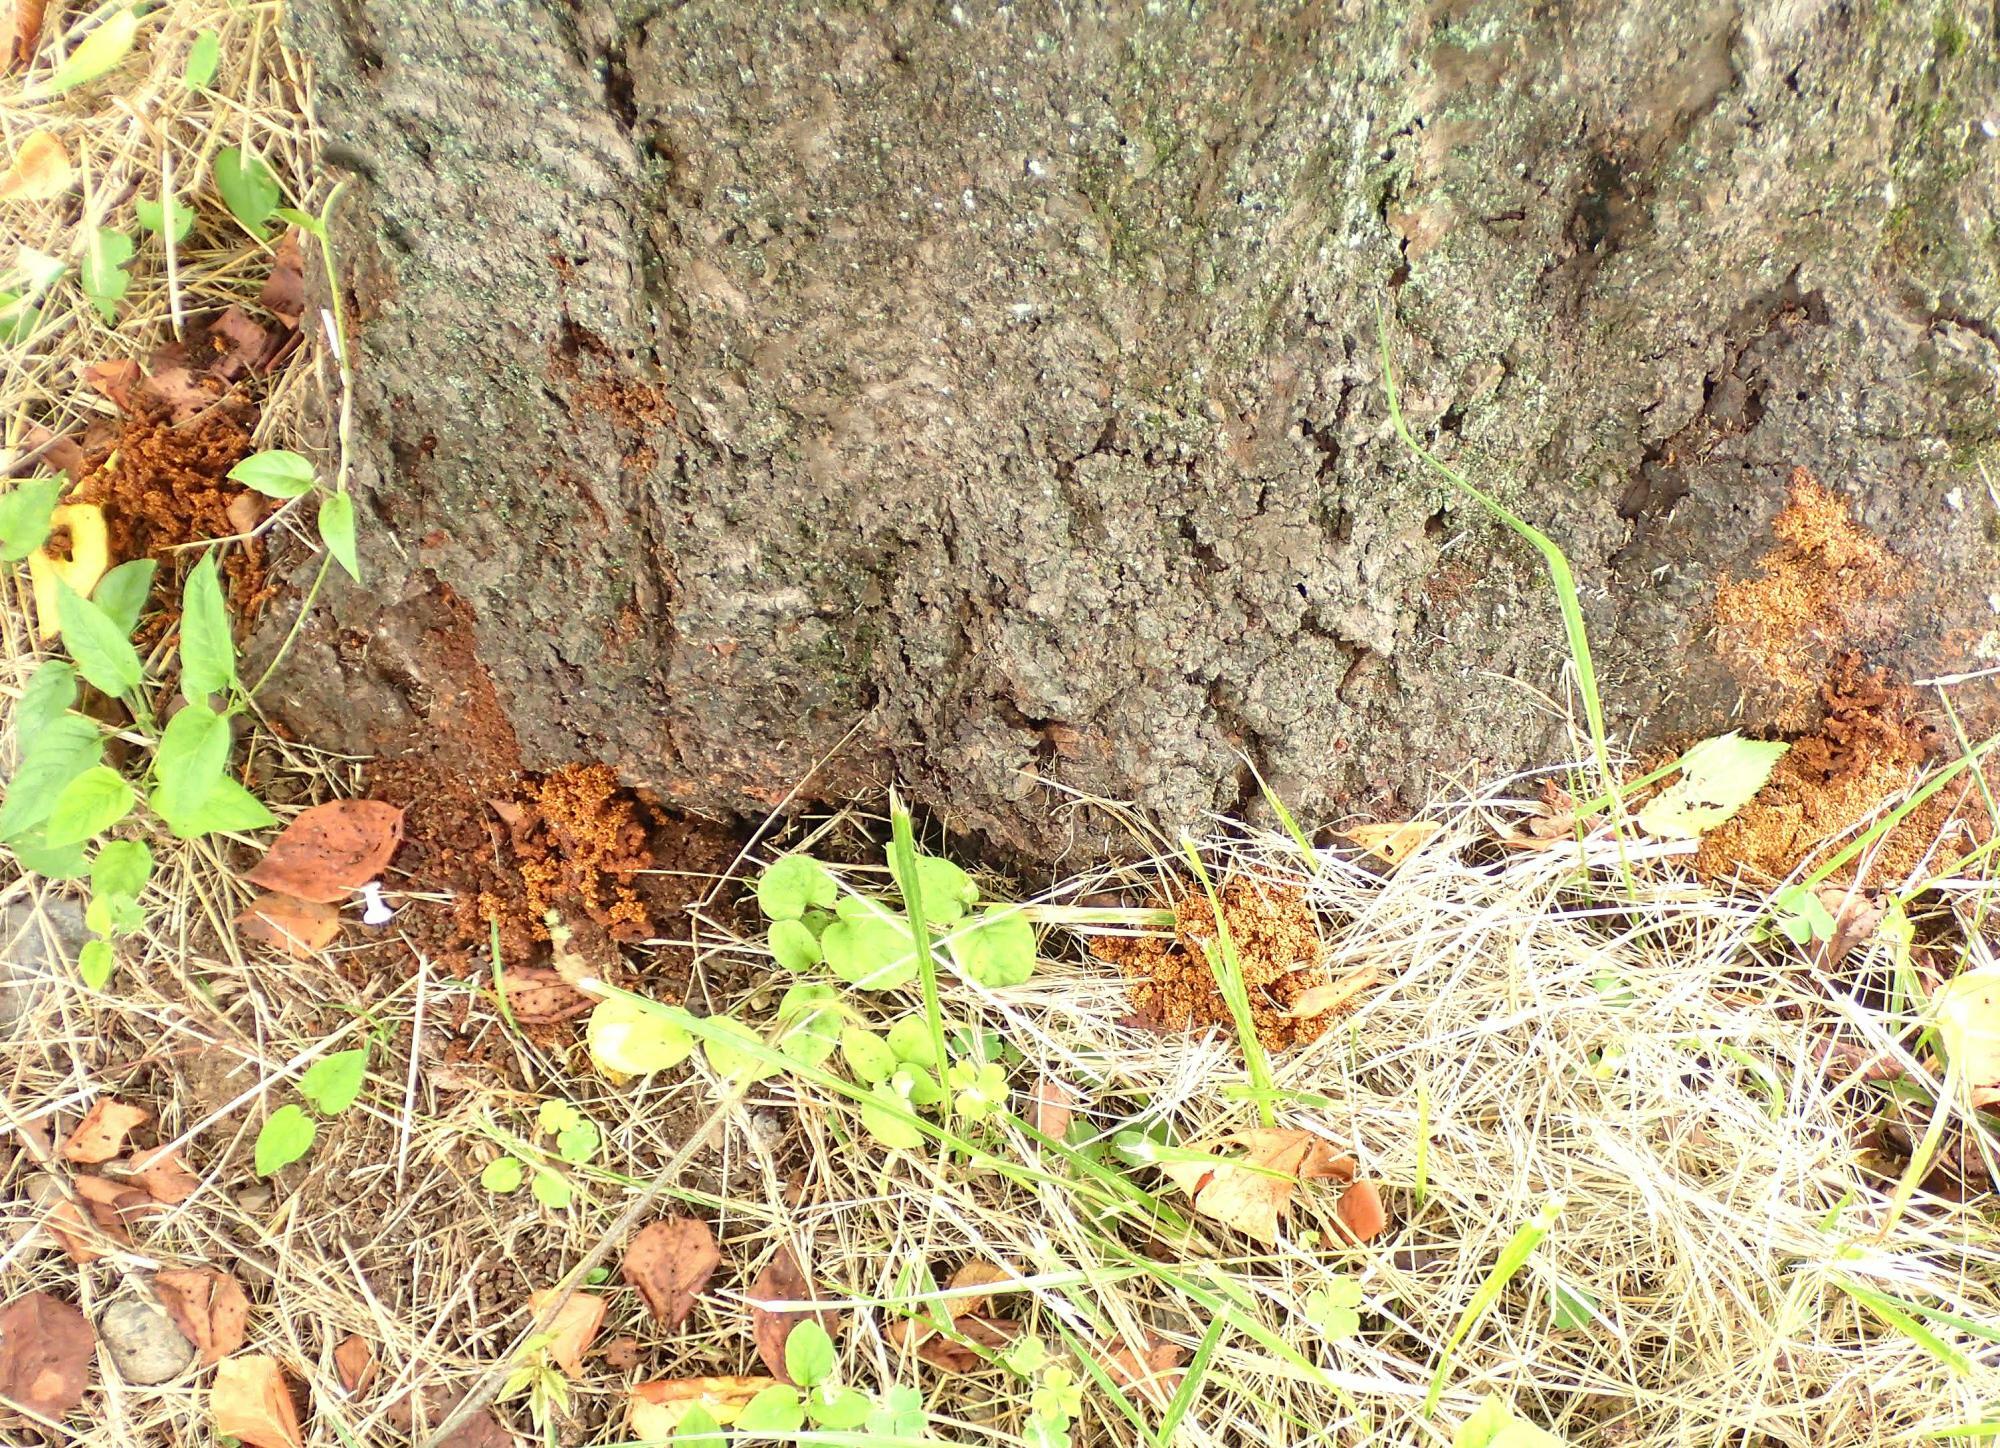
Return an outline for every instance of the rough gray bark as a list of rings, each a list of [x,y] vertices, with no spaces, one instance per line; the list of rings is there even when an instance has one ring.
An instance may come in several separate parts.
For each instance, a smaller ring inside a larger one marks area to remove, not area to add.
[[[1377,303],[1388,307],[1414,426],[1566,549],[1581,579],[1613,729],[1645,742],[1796,716],[1799,705],[1718,653],[1710,626],[1717,583],[1754,572],[1794,466],[1810,468],[1912,565],[1913,586],[1842,639],[1909,676],[1991,660],[1998,528],[1977,461],[1992,454],[2000,373],[1993,9],[1824,3],[1122,4],[608,5],[547,0],[299,0],[294,27],[318,65],[320,119],[362,184],[340,238],[361,312],[358,459],[369,587],[330,587],[284,674],[279,708],[308,734],[355,750],[393,750],[451,710],[465,651],[439,642],[464,619],[532,766],[590,757],[698,809],[762,809],[860,723],[817,795],[896,775],[953,824],[1043,858],[1070,845],[1076,819],[1046,782],[1134,803],[1167,823],[1246,799],[1245,754],[1301,805],[1391,804],[1445,773],[1540,763],[1564,750],[1557,609],[1534,555],[1416,464],[1388,433],[1375,346]]]

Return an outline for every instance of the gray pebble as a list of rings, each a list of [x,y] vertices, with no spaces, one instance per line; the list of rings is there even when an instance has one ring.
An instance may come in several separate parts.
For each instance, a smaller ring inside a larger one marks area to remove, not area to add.
[[[184,1372],[195,1360],[197,1349],[175,1326],[162,1305],[135,1297],[125,1297],[113,1303],[102,1313],[97,1327],[100,1340],[122,1378],[131,1384],[152,1385],[167,1382]]]

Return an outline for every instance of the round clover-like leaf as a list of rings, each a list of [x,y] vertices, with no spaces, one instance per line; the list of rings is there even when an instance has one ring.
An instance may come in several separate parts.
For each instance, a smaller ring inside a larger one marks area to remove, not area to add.
[[[807,925],[796,919],[778,919],[771,924],[768,937],[771,953],[777,965],[794,972],[803,972],[820,963],[822,958],[820,941]]]
[[[828,927],[820,943],[827,965],[837,976],[860,989],[889,990],[908,983],[918,971],[914,940],[905,923],[877,907],[874,913],[863,918],[841,918]]]
[[[935,1040],[930,1033],[927,1021],[920,1016],[912,1015],[903,1018],[892,1024],[887,1033],[887,1042],[897,1060],[932,1069],[938,1065]]]
[[[683,1062],[693,1051],[694,1039],[689,1032],[657,1011],[621,997],[602,1000],[593,1010],[585,1032],[591,1058],[600,1070],[626,1076],[644,1076],[673,1068]]]
[[[707,1025],[726,1034],[722,1036],[706,1036],[702,1042],[704,1054],[711,1068],[723,1077],[752,1081],[763,1079],[777,1073],[781,1067],[743,1049],[733,1042],[739,1041],[761,1046],[764,1042],[762,1036],[750,1026],[731,1017],[708,1017]]]
[[[1034,928],[1017,906],[990,906],[976,923],[955,932],[947,941],[954,962],[963,974],[987,988],[1001,988],[1022,984],[1033,974],[1037,949]]]
[[[966,872],[950,861],[935,856],[919,855],[914,857],[924,919],[932,925],[949,926],[961,918],[969,906],[977,901],[979,893],[977,886]],[[907,901],[909,889],[898,873],[897,879]],[[893,854],[890,864],[894,873]]]
[[[827,908],[834,905],[838,892],[837,883],[818,861],[809,856],[796,854],[782,857],[768,866],[759,879],[757,893],[760,908],[768,918],[775,920],[797,920],[811,907]]]
[[[898,1062],[893,1050],[881,1037],[861,1027],[850,1025],[843,1030],[840,1037],[841,1050],[850,1072],[862,1084],[874,1085],[887,1082],[897,1069]]]
[[[897,1092],[891,1084],[884,1082],[871,1087],[871,1100],[861,1103],[860,1114],[862,1126],[880,1144],[893,1149],[916,1149],[923,1144],[923,1132],[901,1114],[912,1110],[909,1100]]]
[[[512,1156],[501,1156],[488,1163],[482,1171],[479,1180],[484,1189],[496,1195],[507,1195],[519,1189],[525,1180],[526,1168],[522,1161]]]

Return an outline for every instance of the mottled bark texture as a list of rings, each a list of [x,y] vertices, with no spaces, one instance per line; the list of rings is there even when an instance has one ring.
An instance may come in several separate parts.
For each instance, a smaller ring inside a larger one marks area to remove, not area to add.
[[[295,38],[313,57],[332,160],[358,176],[338,239],[359,321],[356,459],[368,586],[326,588],[277,689],[279,714],[327,744],[391,753],[450,720],[483,665],[533,768],[592,758],[699,811],[762,811],[854,730],[808,799],[895,777],[948,822],[1027,858],[1100,847],[1054,785],[1132,803],[1169,826],[1251,797],[1245,755],[1304,809],[1409,807],[1436,781],[1561,757],[1562,630],[1536,556],[1418,465],[1389,433],[1374,337],[1386,306],[1414,426],[1438,449],[1562,544],[1580,577],[1614,731],[1647,742],[1798,717],[1812,690],[1771,684],[1715,642],[1717,586],[1755,573],[1795,466],[1819,476],[1907,563],[1907,585],[1817,629],[1910,677],[1992,658],[1998,532],[1980,466],[1996,430],[2000,82],[1992,6],[1883,3],[1144,3],[602,4],[553,0],[297,0]]]

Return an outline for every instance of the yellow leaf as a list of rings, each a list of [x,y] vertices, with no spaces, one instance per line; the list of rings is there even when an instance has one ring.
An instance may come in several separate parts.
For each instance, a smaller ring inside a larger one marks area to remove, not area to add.
[[[654,1381],[634,1385],[628,1403],[628,1425],[635,1439],[664,1442],[672,1438],[685,1415],[698,1406],[706,1409],[718,1425],[727,1426],[735,1421],[749,1401],[762,1391],[780,1385],[775,1377],[723,1376]]]
[[[95,504],[70,504],[55,508],[49,517],[53,528],[68,528],[70,539],[70,557],[66,561],[53,558],[44,547],[31,554],[28,560],[34,595],[39,636],[46,641],[59,634],[56,581],[66,582],[79,596],[87,599],[109,566],[108,535],[103,513]]]
[[[1442,827],[1435,822],[1409,821],[1399,823],[1365,824],[1340,832],[1342,836],[1388,864],[1398,865],[1438,835]]]
[[[549,1357],[572,1379],[582,1376],[582,1359],[597,1335],[606,1314],[606,1303],[601,1298],[579,1291],[571,1294],[544,1323],[541,1330],[550,1336]],[[538,1321],[559,1295],[558,1289],[548,1289],[530,1294],[530,1306]]]
[[[222,1360],[217,1366],[210,1394],[210,1409],[216,1433],[230,1436],[258,1448],[302,1448],[302,1436],[283,1371],[274,1358],[260,1354],[246,1354]]]
[[[1974,1091],[2000,1086],[2000,965],[1990,965],[1963,972],[1944,984],[1935,997],[1938,1035],[1950,1068]]]
[[[0,181],[0,202],[47,200],[60,195],[69,189],[74,179],[74,171],[62,143],[53,133],[45,129],[32,132],[23,141],[12,164]]]

